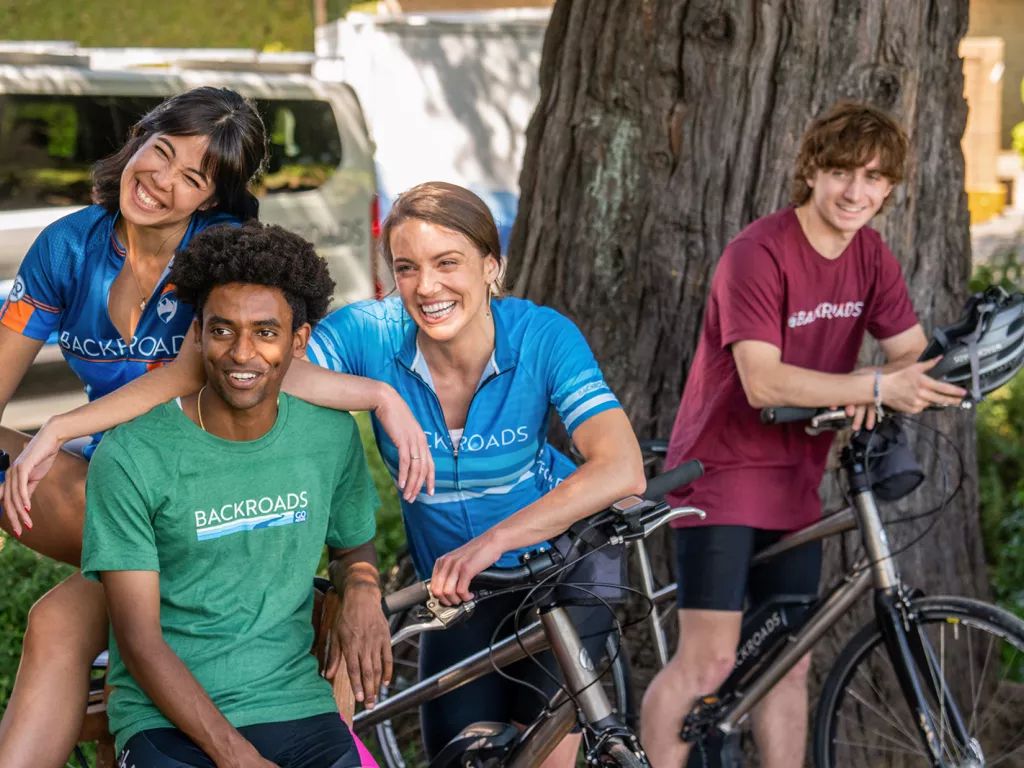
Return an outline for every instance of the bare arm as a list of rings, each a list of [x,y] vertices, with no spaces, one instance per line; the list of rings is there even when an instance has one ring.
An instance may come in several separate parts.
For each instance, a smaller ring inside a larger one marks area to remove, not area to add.
[[[620,408],[599,413],[579,426],[572,437],[587,462],[542,498],[510,516],[468,543],[436,561],[431,582],[431,591],[446,605],[470,599],[469,582],[481,571],[495,563],[504,552],[541,543],[564,532],[574,523],[629,495],[642,493],[646,486],[640,449],[627,417]]]
[[[401,396],[388,384],[372,379],[331,371],[303,359],[293,361],[284,382],[284,390],[299,398],[320,406],[343,411],[374,411],[379,422],[394,443],[399,453],[398,487],[404,499],[411,503],[425,484],[428,494],[433,494],[435,485],[434,465],[425,434]]]
[[[23,335],[4,326],[0,325],[0,417],[12,396],[37,355],[43,346],[44,342]]]
[[[48,420],[17,459],[7,476],[2,501],[5,514],[19,517],[30,526],[31,496],[38,484],[51,468],[59,450],[68,440],[102,432],[129,421],[174,398],[197,392],[207,382],[199,349],[193,344],[185,343],[175,361],[151,371],[99,399]],[[286,392],[314,404],[338,410],[353,411],[372,410],[399,451],[399,488],[407,502],[413,500],[425,484],[429,495],[434,493],[434,465],[425,434],[405,402],[390,385],[370,379],[326,370],[304,360],[294,360],[283,383]],[[196,335],[194,323],[189,334]]]
[[[331,680],[337,672],[343,654],[355,698],[369,709],[373,708],[381,684],[389,685],[392,672],[392,657],[389,626],[381,608],[381,591],[376,550],[371,540],[357,547],[346,549],[329,548],[329,573],[332,583],[342,598],[342,608],[333,634],[331,659],[325,675]]]
[[[274,765],[261,757],[253,746],[229,723],[185,665],[163,639],[160,622],[159,574],[152,571],[108,571],[101,574],[112,626],[120,655],[133,679],[167,719],[193,740],[219,766],[247,766],[267,768]]]
[[[783,363],[779,348],[761,341],[740,341],[731,346],[741,382],[749,404],[755,408],[774,406],[827,407],[843,404],[856,406],[874,403],[874,376],[863,371],[849,374],[824,373]],[[921,363],[907,361],[917,343],[912,343],[914,328],[882,343],[887,354],[898,354],[900,368],[884,372],[881,382],[882,403],[898,410],[913,413],[919,412],[929,405],[956,405],[965,392],[960,388],[931,379],[925,374],[938,360]],[[894,340],[910,333],[898,342]]]

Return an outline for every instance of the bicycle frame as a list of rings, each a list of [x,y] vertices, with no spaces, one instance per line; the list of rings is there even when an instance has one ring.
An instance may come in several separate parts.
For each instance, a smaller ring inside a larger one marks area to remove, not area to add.
[[[749,683],[740,691],[718,691],[724,707],[715,719],[715,726],[725,734],[735,732],[745,718],[858,599],[873,590],[875,616],[904,697],[914,711],[914,720],[922,742],[929,751],[932,765],[943,765],[926,691],[937,701],[942,701],[952,729],[963,744],[969,739],[963,719],[947,690],[937,691],[935,676],[935,653],[927,638],[907,620],[906,599],[909,591],[900,580],[866,470],[864,456],[849,446],[842,453],[842,465],[850,479],[853,505],[796,532],[759,552],[751,559],[751,567],[763,564],[798,547],[859,528],[868,560],[855,565],[836,589],[813,608],[809,617],[800,629],[765,652],[765,662],[748,676]],[[634,554],[639,558],[643,594],[655,601],[675,594],[676,586],[671,585],[655,591],[646,549],[639,540],[632,545]],[[655,605],[649,618],[657,655],[663,667],[668,659],[667,646],[661,623],[667,611],[658,611]],[[772,657],[779,643],[789,644]]]
[[[383,701],[372,710],[365,710],[353,717],[354,728],[371,727],[478,679],[498,668],[504,668],[526,657],[551,649],[562,672],[568,688],[573,691],[586,723],[597,731],[623,727],[599,681],[599,674],[586,652],[565,608],[556,606],[543,608],[539,619],[493,647],[484,649]],[[560,689],[537,721],[531,724],[523,734],[505,764],[511,768],[526,768],[539,764],[576,725],[576,708],[568,705],[568,696]],[[429,622],[421,625],[424,632],[437,627]]]

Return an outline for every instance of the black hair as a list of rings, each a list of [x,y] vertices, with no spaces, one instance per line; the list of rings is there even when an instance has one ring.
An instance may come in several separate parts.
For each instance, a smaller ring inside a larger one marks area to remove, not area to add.
[[[268,153],[266,129],[253,103],[230,89],[204,86],[168,98],[144,116],[130,129],[127,141],[118,152],[96,162],[92,169],[93,184],[92,199],[112,214],[119,210],[121,176],[130,159],[149,138],[157,133],[173,136],[208,136],[209,143],[200,169],[215,185],[213,210],[227,213],[242,221],[257,218],[259,205],[255,197],[248,189],[248,184],[263,167]]]
[[[293,312],[292,332],[307,322],[315,326],[326,314],[334,291],[334,282],[330,277],[326,260],[317,254],[312,244],[300,236],[277,225],[266,225],[254,220],[239,226],[227,224],[210,227],[191,239],[185,248],[177,251],[171,268],[170,281],[175,285],[179,300],[191,305],[201,325],[204,305],[213,289],[219,286],[237,283],[263,285],[281,290]]]

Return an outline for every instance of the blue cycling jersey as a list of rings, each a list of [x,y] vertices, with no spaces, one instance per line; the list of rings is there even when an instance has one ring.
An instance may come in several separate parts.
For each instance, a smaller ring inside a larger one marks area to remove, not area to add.
[[[23,335],[44,341],[55,331],[65,359],[84,384],[89,400],[101,397],[159,365],[175,359],[193,317],[191,307],[178,303],[173,285],[168,283],[169,268],[165,271],[146,306],[131,341],[122,338],[108,316],[108,289],[123,267],[126,250],[115,235],[114,225],[117,217],[96,204],[57,220],[40,233],[25,257],[11,291],[0,310],[0,324]],[[178,247],[184,247],[194,235],[212,225],[236,221],[227,214],[195,214]]]
[[[607,385],[583,335],[571,321],[551,309],[512,297],[491,302],[495,331],[495,349],[474,394],[461,435],[454,441],[447,426],[428,369],[416,344],[417,327],[396,296],[382,301],[364,301],[337,310],[316,326],[308,346],[308,358],[326,368],[387,382],[404,398],[426,434],[435,464],[436,488],[434,497],[421,492],[411,505],[402,501],[407,538],[414,564],[421,578],[429,577],[435,560],[540,498],[575,468],[571,461],[548,445],[546,438],[553,405],[570,435],[584,421],[619,404]],[[398,452],[375,418],[372,425],[383,460],[393,477],[397,477]],[[504,566],[516,565],[522,550],[504,554],[497,564]]]

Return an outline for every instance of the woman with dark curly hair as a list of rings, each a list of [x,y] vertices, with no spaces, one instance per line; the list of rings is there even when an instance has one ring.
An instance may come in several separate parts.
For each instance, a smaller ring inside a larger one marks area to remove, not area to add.
[[[48,338],[56,332],[64,356],[85,385],[90,400],[104,402],[99,420],[73,412],[51,419],[26,448],[27,435],[0,427],[0,448],[17,459],[3,486],[4,510],[0,525],[35,551],[76,566],[80,560],[87,461],[103,430],[149,409],[151,397],[161,402],[199,388],[193,384],[204,376],[199,356],[183,344],[193,312],[178,301],[168,268],[175,250],[209,227],[239,223],[256,217],[259,205],[247,186],[264,164],[267,149],[266,130],[254,106],[232,90],[201,87],[170,98],[139,120],[121,150],[94,165],[94,204],[53,223],[42,232],[26,256],[9,297],[0,310],[0,412]],[[107,642],[102,590],[75,574],[42,598],[30,612],[18,679],[0,725],[0,767],[64,765],[84,716],[89,664]],[[285,390],[320,405],[351,410],[376,409],[406,456],[425,451],[425,438],[397,393],[378,382],[353,377],[328,379],[317,367],[303,363],[292,367]],[[94,434],[81,456],[58,450],[68,439]],[[429,476],[430,462],[417,461],[408,484],[411,493]],[[52,465],[59,470],[42,479]],[[38,455],[41,463],[24,461]]]

